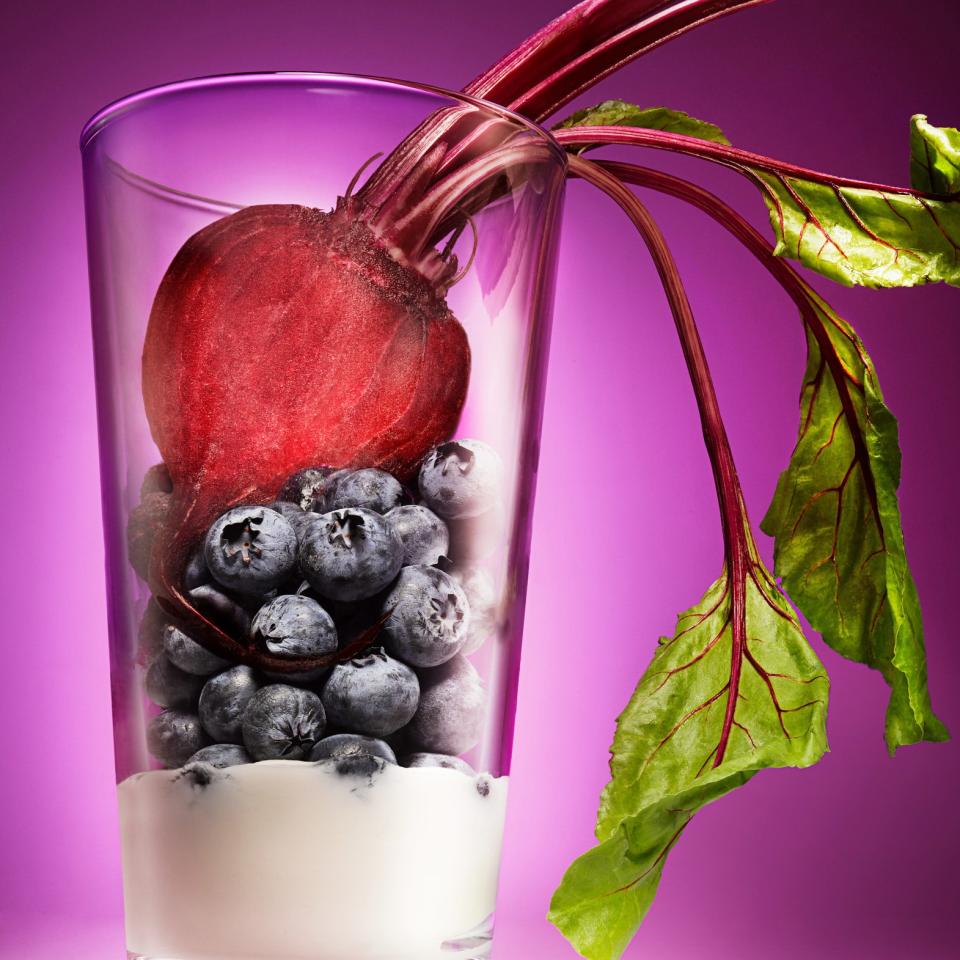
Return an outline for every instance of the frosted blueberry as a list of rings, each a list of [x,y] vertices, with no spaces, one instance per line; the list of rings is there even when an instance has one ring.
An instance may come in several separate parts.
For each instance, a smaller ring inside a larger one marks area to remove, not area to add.
[[[376,594],[389,584],[398,573],[403,561],[403,545],[390,524],[379,514],[363,508],[350,508],[327,513],[311,523],[300,549],[300,564],[302,572],[311,586],[319,595],[340,601],[354,601]]]
[[[390,473],[374,468],[353,471],[342,476],[337,481],[334,489],[327,499],[328,511],[353,507],[361,507],[383,515],[403,502],[404,494],[402,486]]]
[[[407,729],[410,741],[418,752],[439,753],[451,755],[461,754],[476,745],[482,733],[485,705],[485,693],[479,675],[470,662],[460,655],[441,666],[420,672],[421,694],[418,710]]]
[[[376,648],[366,654],[336,666],[324,685],[322,693],[323,704],[330,722],[336,726],[375,736],[388,736],[408,723],[416,711],[419,697],[419,683],[416,675],[409,667],[386,654],[382,648]]]
[[[168,620],[155,599],[151,597],[147,604],[138,628],[137,651],[137,662],[144,666],[148,665],[159,655],[163,652],[163,636]]]
[[[188,759],[209,742],[198,717],[194,714],[171,709],[162,712],[149,723],[147,730],[147,745],[151,754],[167,767],[181,767]]]
[[[437,563],[441,556],[445,556],[449,548],[449,535],[446,524],[429,509],[420,505],[401,505],[389,511],[386,516],[403,543],[405,565],[432,565]]]
[[[205,557],[209,571],[216,581],[225,587],[242,594],[262,596],[276,587],[293,572],[296,563],[297,545],[296,531],[290,522],[277,512],[265,507],[238,507],[228,511],[216,520],[208,531],[205,542]]]
[[[206,565],[203,546],[199,545],[191,554],[187,561],[183,576],[183,585],[185,589],[189,590],[210,582],[211,577]]]
[[[314,512],[301,510],[295,503],[285,501],[276,501],[268,505],[271,509],[281,514],[293,526],[297,536],[298,544],[300,543],[311,521],[317,518],[319,514]]]
[[[476,652],[497,628],[497,593],[493,579],[487,571],[478,567],[453,568],[449,573],[461,586],[467,598],[470,610],[470,617],[465,643],[460,652],[466,655]]]
[[[476,773],[467,762],[456,756],[434,753],[421,752],[411,754],[404,758],[404,766],[415,768],[426,767],[452,769],[473,777]]]
[[[188,763],[204,763],[216,768],[220,768],[251,763],[252,759],[243,746],[230,743],[217,743],[202,748],[189,758]]]
[[[324,513],[331,509],[327,504],[327,498],[332,491],[338,479],[350,471],[326,466],[318,466],[301,470],[291,476],[281,490],[278,500],[291,502],[306,512]]]
[[[188,674],[204,677],[226,670],[230,666],[230,662],[210,651],[175,626],[168,624],[163,629],[163,646],[166,656],[172,664]]]
[[[337,649],[337,633],[331,616],[314,600],[304,595],[283,595],[271,600],[260,609],[253,620],[251,630],[253,639],[273,655],[286,658],[315,657],[330,653]]]
[[[432,667],[448,661],[462,649],[467,638],[470,619],[469,605],[463,589],[450,575],[434,567],[410,566],[403,569],[396,583],[385,599],[383,609],[391,611],[384,627],[385,645],[389,652],[404,661],[418,667]]]
[[[155,658],[148,668],[145,679],[145,689],[149,698],[159,706],[181,709],[195,709],[204,682],[202,678],[186,673],[173,664],[166,656],[161,654]]]
[[[320,698],[310,691],[284,684],[271,684],[261,688],[249,702],[244,712],[242,728],[244,745],[255,760],[279,759],[303,760],[311,753],[315,744],[322,738],[325,727],[325,713]]]
[[[396,757],[389,745],[382,740],[357,734],[335,734],[324,738],[315,745],[308,759],[315,762],[329,759],[340,760],[358,756],[379,757],[390,763],[396,763]]]
[[[199,715],[204,728],[214,740],[219,742],[242,743],[242,722],[245,708],[261,687],[250,667],[239,665],[218,674],[207,681],[200,695],[199,706]]]
[[[492,509],[498,500],[502,479],[502,463],[499,456],[490,446],[478,440],[465,439],[446,442],[433,449],[424,460],[419,473],[419,491],[424,502],[433,512],[446,519],[473,517]]]
[[[188,591],[188,595],[199,612],[220,628],[238,637],[245,637],[249,635],[251,622],[249,613],[236,601],[211,584],[203,584]]]

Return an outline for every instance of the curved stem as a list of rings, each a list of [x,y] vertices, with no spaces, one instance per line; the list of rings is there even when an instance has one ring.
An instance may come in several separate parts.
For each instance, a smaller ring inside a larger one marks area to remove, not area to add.
[[[464,93],[500,104],[540,122],[606,76],[655,47],[710,20],[769,0],[584,0],[534,34],[465,87]],[[475,157],[501,121],[480,116],[471,108],[455,106],[437,110],[395,148],[357,193],[364,204],[376,210],[388,206],[397,209],[395,195],[433,150],[439,150],[444,174]]]
[[[672,312],[697,403],[705,442],[716,486],[723,529],[725,560],[731,587],[731,674],[721,735],[712,766],[719,766],[722,762],[732,729],[739,690],[740,673],[746,649],[746,580],[755,563],[755,549],[749,529],[740,485],[707,360],[692,311],[675,263],[661,231],[643,204],[613,172],[599,164],[575,156],[570,159],[570,174],[597,186],[620,206],[638,229],[654,261]]]
[[[927,199],[945,200],[944,197],[917,191],[907,187],[891,186],[830,175],[722,144],[664,131],[622,126],[586,126],[561,129],[553,132],[555,139],[565,147],[578,148],[619,145],[648,147],[688,155],[722,164],[749,175],[752,169],[759,170],[781,177],[790,177],[835,186],[904,195]],[[960,193],[947,196],[960,198]]]

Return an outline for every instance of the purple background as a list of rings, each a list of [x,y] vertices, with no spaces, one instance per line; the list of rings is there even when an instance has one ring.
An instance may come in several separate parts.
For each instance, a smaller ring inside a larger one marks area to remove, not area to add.
[[[6,10],[0,63],[8,137],[0,157],[4,225],[0,263],[4,517],[0,564],[7,606],[0,713],[0,956],[14,960],[120,958],[122,953],[94,409],[77,136],[82,121],[103,103],[137,88],[185,76],[253,69],[312,69],[372,72],[457,86],[566,5],[562,0],[371,2],[102,2],[95,5],[17,4]],[[574,184],[567,202],[536,521],[511,804],[500,903],[499,960],[573,955],[541,918],[564,865],[588,845],[614,719],[675,613],[694,602],[719,571],[720,545],[711,480],[671,321],[640,243],[607,201]],[[832,753],[813,771],[772,771],[698,816],[670,858],[656,903],[629,957],[946,958],[956,951],[958,746],[921,745],[888,760],[881,737],[886,691],[880,678],[843,662],[815,640],[834,681],[829,726]],[[720,124],[738,145],[840,173],[896,183],[907,179],[907,117],[922,110],[937,124],[958,124],[955,39],[960,16],[953,0],[842,0],[830,5],[784,0],[719,22],[648,56],[589,95],[673,106]],[[959,517],[954,508],[960,295],[944,288],[886,292],[841,289],[817,283],[864,337],[903,432],[905,536],[925,609],[933,701],[944,721],[960,736],[960,663],[954,625]],[[758,522],[792,446],[803,355],[799,322],[770,279],[710,221],[671,202],[654,197],[698,311],[753,518]],[[731,174],[657,156],[645,160],[700,177],[765,225],[760,200]],[[609,539],[591,552],[568,549],[580,530],[594,531],[598,516]]]

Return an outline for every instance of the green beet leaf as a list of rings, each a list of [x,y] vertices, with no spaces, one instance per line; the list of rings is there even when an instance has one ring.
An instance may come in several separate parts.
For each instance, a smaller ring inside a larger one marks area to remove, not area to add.
[[[929,193],[945,195],[960,191],[960,131],[954,128],[940,128],[932,126],[924,115],[916,115],[911,118],[911,135],[910,139],[911,155],[910,165],[911,183],[915,189]]]
[[[874,367],[855,331],[804,283],[807,305],[804,311],[808,358],[802,389],[799,437],[787,469],[782,474],[761,529],[775,537],[775,570],[795,604],[830,646],[847,658],[879,670],[892,689],[884,727],[888,750],[924,740],[947,740],[947,730],[933,714],[928,693],[922,619],[915,585],[907,564],[897,494],[901,471],[896,421],[884,403]]]
[[[557,129],[579,126],[623,126],[665,131],[726,145],[730,143],[718,126],[692,117],[684,112],[663,107],[643,108],[621,100],[608,100],[593,107],[578,111],[556,126]]]
[[[805,179],[776,170],[768,170],[743,165],[761,187],[777,242],[775,254],[795,259],[824,276],[847,285],[860,285],[876,288],[910,286],[939,281],[960,286],[960,201],[928,198],[908,194],[846,186]]]
[[[554,895],[548,917],[588,960],[613,960],[621,955],[642,921],[654,897],[668,853],[697,810],[743,784],[764,767],[806,767],[816,762],[827,748],[825,724],[829,680],[784,597],[758,559],[749,532],[745,533],[744,556],[727,568],[741,571],[736,577],[725,571],[696,606],[679,616],[673,638],[662,638],[651,663],[618,721],[611,756],[612,779],[603,793],[597,826],[598,845],[572,863]],[[740,616],[741,630],[733,629]]]

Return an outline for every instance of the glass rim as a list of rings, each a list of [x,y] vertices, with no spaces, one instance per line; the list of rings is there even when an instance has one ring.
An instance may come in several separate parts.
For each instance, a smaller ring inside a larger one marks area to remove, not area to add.
[[[108,103],[94,113],[81,128],[79,143],[80,150],[84,151],[99,133],[129,113],[155,100],[176,93],[212,88],[223,88],[250,83],[295,81],[322,82],[341,82],[383,90],[396,89],[429,94],[476,108],[509,121],[539,137],[565,166],[567,159],[567,153],[546,128],[524,116],[494,102],[432,84],[368,74],[320,71],[252,71],[207,75],[159,84],[135,91]]]

